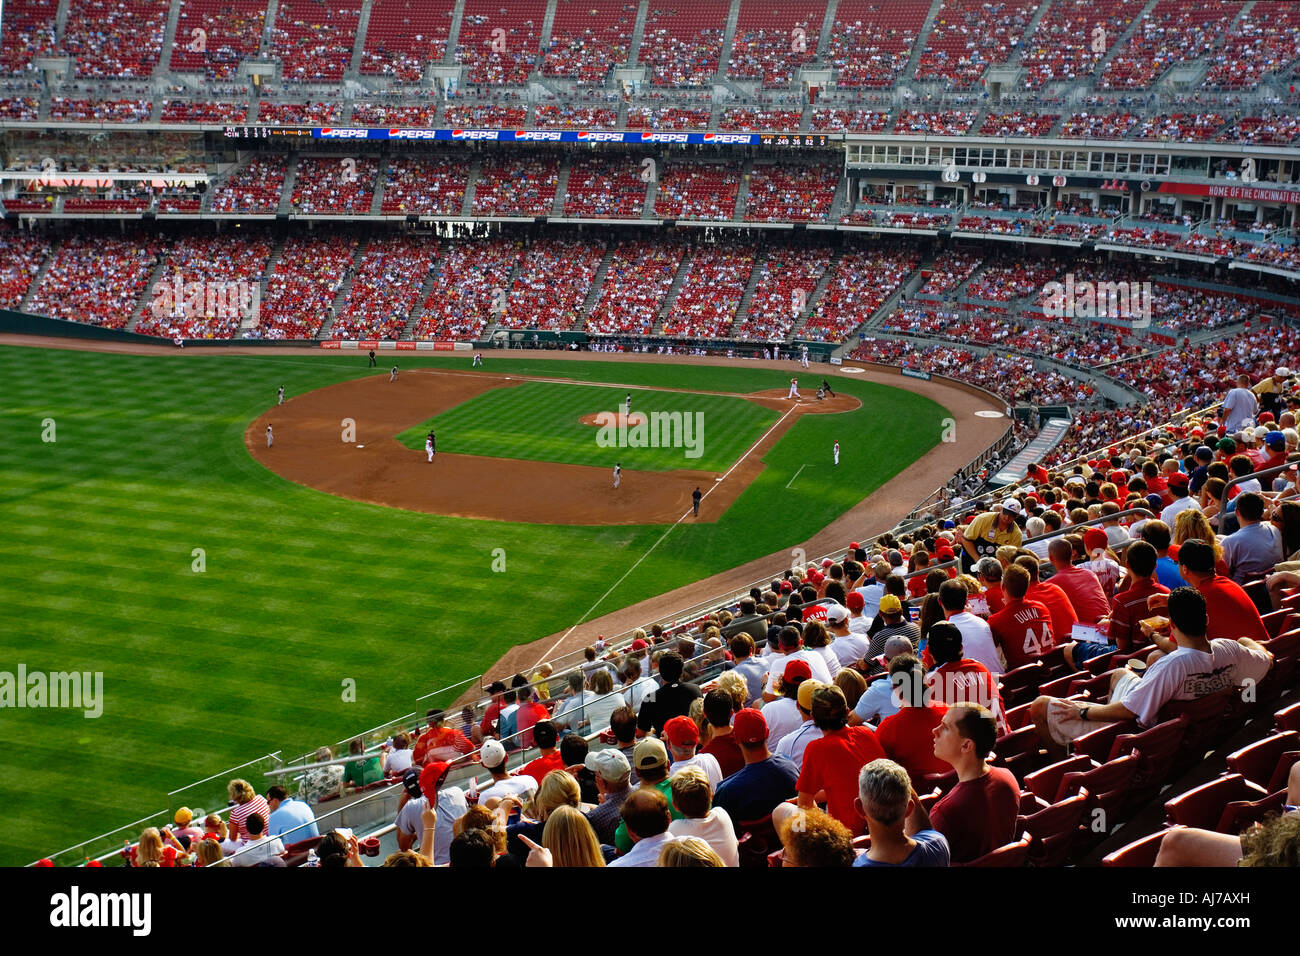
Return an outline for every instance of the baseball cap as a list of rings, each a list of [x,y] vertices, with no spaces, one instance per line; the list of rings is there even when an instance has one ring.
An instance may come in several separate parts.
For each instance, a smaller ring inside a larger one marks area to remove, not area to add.
[[[413,766],[407,769],[403,775],[401,782],[403,787],[411,797],[417,798],[421,796],[420,780],[421,772],[421,768]]]
[[[645,640],[638,638],[632,642],[630,649],[633,651],[638,651],[646,649],[649,645]]]
[[[1002,503],[1003,510],[1018,515],[1022,514],[1023,509],[1019,501],[1014,498],[1007,498]]]
[[[1265,443],[1271,446],[1275,444],[1285,445],[1285,436],[1283,432],[1279,431],[1269,431],[1264,437]]]
[[[828,557],[823,559],[822,558],[821,566],[823,569],[830,568],[834,563],[833,559]]]
[[[1208,461],[1213,459],[1213,450],[1209,447],[1205,445],[1200,445],[1195,451],[1195,457],[1200,460]]]
[[[897,566],[903,563],[903,557],[900,551],[892,548],[888,553],[888,560],[891,566]]]
[[[436,803],[436,791],[450,768],[450,763],[443,761],[434,761],[425,765],[419,776],[419,789],[431,804]]]
[[[797,680],[806,680],[812,677],[810,666],[806,661],[800,660],[794,660],[787,663],[782,675],[782,680],[788,683]]]
[[[879,607],[880,613],[885,614],[897,614],[902,612],[902,605],[900,600],[896,595],[890,594],[886,594],[881,599]]]
[[[765,741],[768,734],[768,727],[765,718],[757,709],[746,708],[736,713],[732,723],[733,733],[739,744],[752,745]]]
[[[630,773],[630,765],[625,755],[618,748],[610,748],[587,754],[583,766],[609,781],[616,781]]]
[[[668,759],[666,748],[660,740],[654,737],[646,737],[637,743],[634,750],[633,760],[637,770],[654,768],[667,765]]]
[[[786,580],[781,583],[780,587],[783,594],[784,593],[791,592],[793,588],[792,581]]]
[[[193,812],[187,807],[181,807],[174,813],[174,822],[179,826],[187,826],[193,821]]]
[[[1265,411],[1259,413],[1256,419],[1257,423],[1261,424],[1274,421],[1275,417],[1273,413],[1269,411]]]
[[[861,612],[865,606],[865,599],[861,593],[856,590],[847,595],[847,605],[850,611],[854,611]]]
[[[1178,556],[1178,563],[1195,572],[1202,573],[1212,573],[1215,566],[1215,555],[1213,547],[1205,542],[1194,539],[1185,542],[1179,547]]]
[[[956,522],[950,519],[946,519],[943,523],[943,527],[945,530],[950,529],[954,529],[956,526]]]
[[[1275,377],[1284,378],[1289,378],[1292,373],[1286,366],[1280,366],[1275,371]]]
[[[679,748],[699,744],[699,730],[695,722],[687,716],[675,716],[664,724],[664,737],[671,746]]]
[[[849,544],[849,549],[855,551],[861,547],[860,542],[854,541]]]
[[[797,694],[798,704],[803,710],[810,710],[812,705],[813,693],[825,685],[818,681],[809,679],[801,683]]]
[[[837,604],[831,606],[828,610],[826,616],[827,620],[835,623],[839,623],[848,619],[849,613],[847,609],[843,606]]]
[[[502,767],[506,760],[507,754],[506,750],[499,740],[493,739],[487,739],[480,748],[480,761],[485,768],[493,769]]]
[[[1220,440],[1217,444],[1217,449],[1227,454],[1231,454],[1235,452],[1236,448],[1236,443],[1234,439],[1226,437]]]
[[[1146,501],[1150,509],[1158,513],[1163,509],[1163,499],[1159,494],[1151,493],[1146,496]]]
[[[1169,486],[1186,487],[1188,484],[1188,477],[1185,473],[1179,472],[1173,472],[1166,481]]]
[[[1084,533],[1084,544],[1086,552],[1090,556],[1098,550],[1104,551],[1108,549],[1109,545],[1109,540],[1106,532],[1098,528],[1093,528]]]

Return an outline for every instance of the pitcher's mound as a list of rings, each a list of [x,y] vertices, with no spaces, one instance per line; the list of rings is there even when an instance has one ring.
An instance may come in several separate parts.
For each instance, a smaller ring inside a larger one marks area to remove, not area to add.
[[[619,428],[629,428],[648,423],[648,416],[640,412],[634,412],[629,416],[622,412],[600,412],[581,416],[580,421],[583,424],[596,427],[607,427],[612,425]]]

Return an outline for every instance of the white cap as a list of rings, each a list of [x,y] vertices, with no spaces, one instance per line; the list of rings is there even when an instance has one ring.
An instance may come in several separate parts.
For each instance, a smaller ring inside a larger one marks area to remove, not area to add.
[[[480,760],[483,766],[488,769],[503,768],[506,761],[507,753],[501,742],[495,739],[490,738],[483,743],[480,749]]]
[[[1007,498],[1002,503],[1002,510],[1018,515],[1022,514],[1023,509],[1019,501],[1014,498]]]
[[[1284,378],[1289,378],[1292,373],[1287,367],[1283,366],[1277,368],[1275,371],[1275,377]]]

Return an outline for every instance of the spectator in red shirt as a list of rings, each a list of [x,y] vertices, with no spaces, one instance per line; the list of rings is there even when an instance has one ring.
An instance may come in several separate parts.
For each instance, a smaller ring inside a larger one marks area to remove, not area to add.
[[[1246,636],[1257,642],[1267,641],[1269,637],[1258,611],[1253,602],[1243,589],[1229,578],[1215,571],[1215,551],[1212,546],[1196,538],[1182,543],[1178,551],[1179,574],[1205,598],[1208,622],[1206,639],[1212,641],[1219,638],[1235,640]],[[1154,611],[1167,606],[1167,599],[1157,595],[1149,604]]]
[[[987,603],[990,615],[999,612],[1003,607],[1005,603],[1003,584],[1003,569],[1001,564],[994,556],[980,559],[975,568],[975,574],[983,589],[981,593]]]
[[[944,703],[927,704],[923,665],[914,655],[903,654],[890,661],[889,678],[902,705],[898,713],[883,719],[876,732],[877,741],[890,759],[903,766],[908,772],[914,784],[927,774],[948,772],[949,767],[933,753],[933,731],[948,709]]]
[[[1097,621],[1109,615],[1110,605],[1097,574],[1087,568],[1073,565],[1073,549],[1069,541],[1057,537],[1048,544],[1048,555],[1055,572],[1049,583],[1064,591],[1074,609],[1079,622],[1094,626]]]
[[[507,688],[503,681],[493,681],[486,689],[491,696],[491,700],[486,709],[482,720],[479,726],[480,733],[485,737],[494,734],[495,724],[501,711],[505,705],[503,698]]]
[[[421,766],[433,760],[455,761],[459,755],[466,755],[474,752],[475,746],[462,732],[444,726],[445,714],[442,709],[434,708],[427,711],[428,730],[418,738],[412,754],[413,763]]]
[[[707,693],[703,699],[703,714],[710,728],[709,742],[699,752],[714,756],[722,770],[724,779],[741,770],[745,764],[743,752],[735,738],[730,724],[733,711],[733,701],[725,691],[715,689]]]
[[[1158,583],[1156,576],[1158,555],[1154,546],[1143,540],[1130,545],[1125,554],[1128,586],[1116,594],[1113,611],[1108,621],[1103,619],[1108,645],[1073,642],[1065,647],[1066,661],[1073,667],[1081,666],[1087,660],[1113,650],[1127,652],[1142,645],[1143,639],[1138,622],[1152,616],[1148,608],[1148,598],[1154,594],[1168,594],[1170,589]]]
[[[512,740],[503,741],[509,750],[528,749],[534,746],[534,729],[536,724],[549,719],[549,711],[543,703],[529,698],[520,703],[514,715],[517,736]],[[519,692],[525,696],[529,692],[525,689]]]
[[[985,666],[977,661],[964,657],[961,631],[949,622],[939,622],[930,629],[928,649],[937,665],[927,676],[928,691],[931,700],[943,703],[950,707],[962,703],[977,703],[993,713],[1001,730],[1005,722],[1004,711],[997,682]]]
[[[1022,666],[1050,651],[1055,646],[1049,609],[1039,601],[1025,599],[1031,578],[1024,567],[1014,563],[1004,571],[1002,581],[1006,602],[1002,610],[990,616],[988,621],[995,643],[1005,658],[1007,670]]]
[[[991,711],[979,706],[967,704],[951,707],[934,730],[934,754],[957,770],[959,783],[936,804],[930,813],[931,825],[948,840],[953,864],[970,862],[1010,842],[1013,838],[1020,801],[1020,788],[1013,774],[1005,768],[990,768],[986,761],[997,739],[997,723]]]
[[[1053,637],[1058,645],[1069,640],[1074,623],[1078,620],[1078,616],[1067,594],[1059,587],[1049,582],[1041,582],[1039,578],[1040,566],[1038,559],[1031,555],[1023,555],[1015,559],[1015,563],[1023,567],[1030,574],[1030,585],[1026,593],[1027,600],[1037,601],[1047,607],[1052,620]]]
[[[820,739],[812,741],[805,750],[803,766],[797,782],[798,805],[805,808],[814,808],[819,794],[824,794],[828,813],[856,835],[864,833],[865,821],[855,810],[854,801],[858,795],[858,773],[867,763],[885,756],[872,730],[865,726],[847,726],[848,706],[842,691],[836,685],[824,685],[813,694],[811,713],[816,727],[824,733]]]
[[[547,774],[555,770],[566,770],[565,763],[561,754],[557,747],[558,732],[554,724],[548,720],[541,720],[532,729],[535,743],[541,754],[525,766],[519,773],[539,781],[544,780]]]

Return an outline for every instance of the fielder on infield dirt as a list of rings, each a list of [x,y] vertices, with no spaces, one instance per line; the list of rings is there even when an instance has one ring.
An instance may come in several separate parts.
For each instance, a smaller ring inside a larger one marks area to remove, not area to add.
[[[616,463],[613,475],[613,486],[616,490],[619,486],[621,475],[621,463]]]
[[[266,435],[267,445],[268,449],[272,447],[273,443],[273,439],[272,426],[268,424],[266,431]]]
[[[390,383],[395,381],[398,375],[398,368],[395,364],[391,370],[390,379]]]
[[[435,433],[431,430],[426,438],[425,446],[429,463],[433,462],[436,449],[436,438]]]

